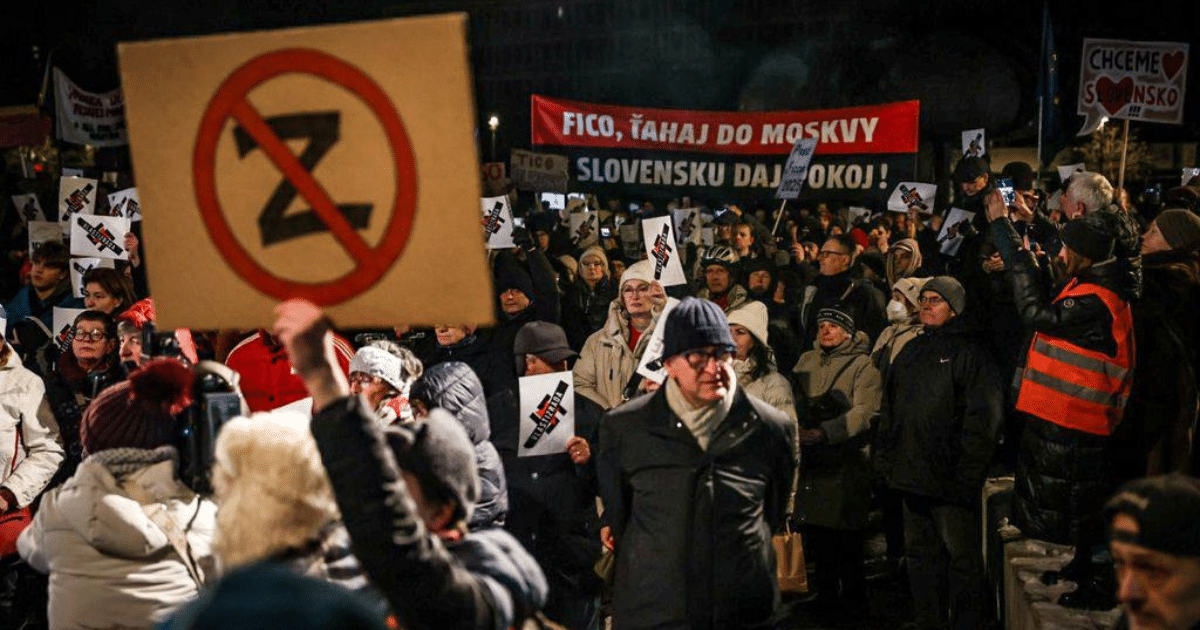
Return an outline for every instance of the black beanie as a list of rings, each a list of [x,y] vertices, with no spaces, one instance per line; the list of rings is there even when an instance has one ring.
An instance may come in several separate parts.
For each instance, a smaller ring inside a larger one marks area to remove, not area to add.
[[[822,321],[828,321],[837,325],[844,329],[851,337],[855,336],[856,332],[855,322],[850,310],[839,305],[835,305],[818,310],[816,323],[819,325]]]
[[[496,294],[499,295],[511,289],[515,289],[521,291],[528,298],[532,300],[533,296],[533,289],[532,282],[527,272],[520,268],[510,264],[501,267],[496,270],[496,282],[495,286]]]
[[[727,318],[721,308],[709,300],[687,297],[672,309],[666,319],[664,333],[664,346],[662,355],[664,359],[695,349],[713,346],[720,346],[732,352],[736,346],[731,335]]]
[[[1196,518],[1200,511],[1200,480],[1180,473],[1174,473],[1162,476],[1140,479],[1126,483],[1106,504],[1104,514],[1110,525],[1110,537],[1121,538],[1129,542],[1177,556],[1200,556],[1200,519]],[[1131,515],[1138,524],[1138,534],[1132,539],[1111,531],[1111,521],[1114,516],[1121,513]]]
[[[1069,221],[1061,230],[1060,237],[1063,243],[1072,250],[1094,262],[1100,262],[1108,259],[1113,255],[1114,239],[1100,218],[1093,218],[1089,215]]]

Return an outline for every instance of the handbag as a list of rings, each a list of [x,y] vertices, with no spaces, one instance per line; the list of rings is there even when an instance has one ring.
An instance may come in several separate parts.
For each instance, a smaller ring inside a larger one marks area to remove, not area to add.
[[[0,560],[17,554],[17,538],[32,522],[32,512],[29,506],[22,508],[8,511],[0,515]],[[16,441],[9,476],[15,471],[17,456],[20,446],[20,432],[16,430]]]
[[[772,536],[772,542],[775,552],[777,566],[776,573],[780,591],[786,593],[803,593],[808,592],[807,573],[801,536],[799,532],[792,532],[789,517],[786,521],[785,532]]]

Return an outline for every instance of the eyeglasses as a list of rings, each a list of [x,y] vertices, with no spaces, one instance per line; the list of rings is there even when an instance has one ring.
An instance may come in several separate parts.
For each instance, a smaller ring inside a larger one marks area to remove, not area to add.
[[[826,258],[832,256],[848,256],[848,254],[842,252],[831,250],[819,250],[817,257],[820,258]]]
[[[74,339],[84,341],[101,341],[107,338],[106,332],[102,330],[90,331],[83,331],[76,329],[73,335]]]
[[[918,303],[921,305],[927,305],[935,307],[945,302],[943,298],[936,296],[920,296],[918,299]]]
[[[732,354],[728,349],[722,347],[703,350],[695,350],[689,351],[683,354],[684,359],[692,369],[698,371],[707,367],[710,361],[718,363],[723,363],[731,358]]]
[[[352,384],[356,384],[362,386],[375,385],[380,383],[381,379],[377,377],[362,373],[350,374],[349,381]]]

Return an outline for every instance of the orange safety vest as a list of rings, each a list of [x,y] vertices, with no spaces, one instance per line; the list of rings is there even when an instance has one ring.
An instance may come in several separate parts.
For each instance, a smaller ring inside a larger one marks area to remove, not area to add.
[[[1112,314],[1112,333],[1117,345],[1115,356],[1084,349],[1063,339],[1041,333],[1035,334],[1029,349],[1016,404],[1017,409],[1061,426],[1103,436],[1110,435],[1122,418],[1132,385],[1134,338],[1131,306],[1110,290],[1096,285],[1071,280],[1055,301],[1093,294],[1102,300]]]

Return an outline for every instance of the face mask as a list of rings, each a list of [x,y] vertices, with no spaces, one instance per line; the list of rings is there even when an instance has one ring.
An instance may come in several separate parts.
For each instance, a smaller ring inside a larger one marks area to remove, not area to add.
[[[886,309],[887,317],[890,322],[900,322],[907,321],[910,317],[908,310],[902,302],[895,300],[890,300]]]

